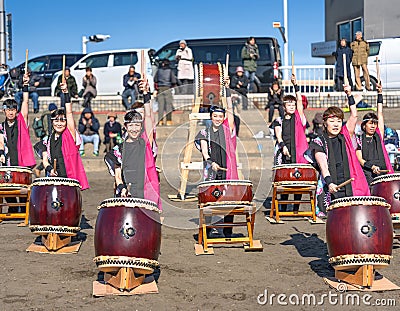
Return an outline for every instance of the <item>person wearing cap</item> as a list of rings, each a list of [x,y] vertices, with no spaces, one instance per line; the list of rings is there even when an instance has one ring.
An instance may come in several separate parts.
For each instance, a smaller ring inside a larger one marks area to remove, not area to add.
[[[355,40],[350,44],[350,47],[353,52],[352,61],[352,65],[354,70],[354,74],[356,82],[356,91],[362,91],[362,88],[360,76],[360,66],[363,72],[363,76],[365,80],[365,88],[370,91],[371,90],[370,85],[370,80],[368,68],[367,68],[369,52],[370,48],[369,47],[369,43],[363,39],[363,35],[361,31],[357,31]]]
[[[32,145],[29,134],[28,117],[29,88],[30,78],[27,73],[23,78],[23,83],[22,94],[23,94],[20,112],[17,112],[18,105],[15,99],[8,99],[3,102],[3,109],[5,116],[5,120],[0,125],[0,161],[3,166],[15,166],[32,167],[36,165]]]
[[[135,68],[132,64],[129,68],[128,73],[126,73],[123,77],[123,82],[124,90],[122,94],[122,96],[123,104],[126,110],[129,110],[134,102],[136,101],[136,96],[138,93],[138,82],[141,78],[141,74],[136,72],[135,73]]]
[[[233,113],[232,100],[231,102],[230,90],[226,88],[227,94],[227,109],[217,106],[211,106],[210,112],[211,125],[200,131],[195,138],[195,147],[201,152],[203,159],[203,177],[205,181],[218,180],[233,180],[238,179],[238,174],[236,158],[236,131]],[[225,237],[230,237],[232,234],[232,227],[225,227],[223,230]],[[224,217],[224,222],[233,222],[233,216],[229,215]],[[206,228],[208,236],[211,232],[210,228]],[[207,217],[206,222],[210,223],[211,219]],[[229,86],[229,79],[227,79],[226,87]]]
[[[79,154],[80,138],[79,134],[76,129],[75,121],[73,115],[71,100],[66,83],[62,83],[60,86],[65,98],[65,108],[55,109],[51,114],[52,126],[52,130],[51,134],[34,147],[38,154],[42,156],[43,164],[45,168],[46,176],[51,177],[61,177],[75,179],[79,181],[82,190],[88,189],[89,185],[88,181],[81,158]]]
[[[29,98],[32,99],[34,111],[35,114],[39,112],[39,96],[37,90],[37,89],[40,85],[44,83],[44,78],[37,75],[33,73],[29,66],[27,75],[20,76],[18,83],[18,88],[22,89],[24,84],[23,80],[26,76],[27,77],[29,78],[28,87]],[[23,98],[23,91],[21,90],[15,93],[15,99],[18,104],[18,111],[20,111]]]
[[[80,134],[81,140],[80,152],[81,156],[85,156],[84,145],[88,143],[93,143],[93,155],[98,157],[99,153],[99,149],[100,139],[99,132],[100,124],[98,120],[95,116],[91,108],[87,107],[88,108],[84,108],[81,114],[78,125],[78,130]]]
[[[319,171],[319,179],[317,189],[317,207],[316,211],[318,217],[325,217],[326,209],[330,204],[331,200],[339,198],[355,196],[369,196],[370,192],[366,178],[357,157],[354,145],[354,134],[358,117],[355,99],[351,93],[351,85],[345,85],[344,89],[346,93],[350,111],[350,117],[343,126],[344,112],[338,107],[333,106],[325,110],[323,114],[324,128],[323,134],[312,140],[306,153],[308,161],[314,165]],[[349,179],[354,178],[352,182],[340,188],[337,186]]]
[[[308,145],[305,133],[307,121],[304,112],[300,90],[296,82],[296,78],[294,74],[292,74],[291,81],[294,87],[296,96],[290,95],[285,95],[283,98],[284,118],[279,117],[272,122],[270,127],[274,130],[276,138],[274,157],[274,165],[280,165],[294,163],[308,163],[302,154],[307,150]],[[300,200],[302,196],[301,194],[294,194],[294,200]],[[299,204],[293,204],[293,211],[299,211]],[[283,200],[288,200],[288,195],[283,193],[280,198]],[[281,210],[286,212],[287,204],[281,204]]]
[[[108,168],[110,173],[115,178],[115,191],[114,195],[117,197],[131,197],[146,199],[155,202],[161,210],[160,190],[154,157],[152,148],[154,139],[153,132],[153,122],[151,114],[149,87],[147,81],[139,83],[140,92],[143,92],[144,102],[144,110],[143,115],[136,109],[128,111],[124,117],[124,128],[126,132],[123,138],[123,142],[117,145],[105,155],[104,160]]]
[[[177,77],[181,85],[183,85],[182,90],[182,94],[188,94],[193,93],[189,90],[192,90],[192,86],[194,78],[193,58],[193,54],[191,49],[187,45],[186,40],[181,40],[179,43],[179,47],[176,52],[175,58],[178,62],[177,71],[178,69]]]
[[[248,87],[249,80],[244,74],[244,70],[242,66],[238,66],[235,71],[235,73],[230,80],[230,88],[235,91],[241,95],[241,99],[243,111],[248,109],[247,95],[248,91],[247,87]]]
[[[118,115],[114,112],[110,112],[109,114],[108,112],[107,120],[104,125],[103,129],[104,139],[103,144],[107,146],[104,152],[107,152],[112,149],[113,146],[118,144],[119,143],[122,136],[122,129],[121,125],[117,120],[116,122],[117,116]]]
[[[382,173],[381,170],[388,170],[389,173],[394,173],[383,139],[384,131],[383,103],[382,86],[377,83],[377,90],[378,94],[377,103],[377,114],[371,112],[364,115],[363,120],[361,124],[361,128],[363,132],[360,136],[357,137],[357,148],[356,153],[359,161],[362,167],[367,180],[369,184]]]
[[[76,80],[70,73],[70,68],[66,67],[64,71],[64,75],[65,81],[63,82],[67,84],[67,85],[69,96],[70,94],[71,99],[73,98],[77,99],[78,97],[78,90]],[[64,94],[61,90],[60,85],[62,83],[63,75],[59,75],[57,85],[55,89],[55,95],[60,97],[61,105],[62,108],[66,107],[65,106],[65,101]]]

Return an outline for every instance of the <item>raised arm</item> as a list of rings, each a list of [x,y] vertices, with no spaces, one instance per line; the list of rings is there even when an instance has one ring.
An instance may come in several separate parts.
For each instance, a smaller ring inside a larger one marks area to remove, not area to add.
[[[349,132],[350,136],[354,135],[358,117],[358,113],[354,97],[351,93],[351,86],[349,85],[345,85],[344,88],[346,94],[348,99],[348,102],[350,110],[350,115],[348,120],[347,121],[346,126]]]
[[[383,140],[384,132],[384,125],[383,106],[383,100],[382,89],[382,85],[378,84],[377,85],[377,90],[378,94],[377,103],[377,109],[378,123],[378,127]]]
[[[76,128],[75,121],[73,117],[72,105],[70,95],[68,92],[67,84],[65,83],[61,83],[60,88],[61,86],[61,89],[64,94],[66,103],[65,104],[65,110],[67,122],[67,127],[71,134],[75,142],[76,140]]]
[[[153,126],[154,125],[153,120],[151,103],[149,91],[149,85],[147,80],[145,81],[141,81],[139,84],[139,88],[143,91],[144,101],[144,127],[146,131],[150,145],[152,145],[154,139]]]
[[[23,99],[20,112],[24,119],[26,124],[28,125],[28,119],[29,101],[29,94],[28,90],[29,80],[29,76],[25,74],[23,77]]]
[[[231,91],[229,88],[230,83],[230,79],[229,76],[225,78],[225,85],[227,106],[226,109],[226,113],[228,120],[228,122],[231,133],[235,130],[236,130],[235,127],[234,118],[232,101],[231,96]]]
[[[297,84],[296,78],[295,74],[292,74],[291,81],[294,87],[296,96],[296,107],[301,119],[302,124],[305,125],[306,123],[306,119],[304,113],[304,109],[302,101],[302,98],[299,86]]]

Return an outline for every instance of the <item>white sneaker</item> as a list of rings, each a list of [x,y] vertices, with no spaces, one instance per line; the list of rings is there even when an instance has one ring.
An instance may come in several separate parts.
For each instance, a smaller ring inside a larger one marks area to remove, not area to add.
[[[264,133],[262,130],[260,131],[256,134],[252,137],[254,138],[259,139],[261,138],[264,138]]]

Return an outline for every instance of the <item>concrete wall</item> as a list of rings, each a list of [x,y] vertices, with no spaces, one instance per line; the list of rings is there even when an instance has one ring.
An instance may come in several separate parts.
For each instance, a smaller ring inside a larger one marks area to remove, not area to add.
[[[364,35],[365,39],[377,39],[391,37],[396,37],[400,36],[400,0],[386,0],[382,1],[370,0],[364,0]],[[331,2],[327,0],[326,2]]]

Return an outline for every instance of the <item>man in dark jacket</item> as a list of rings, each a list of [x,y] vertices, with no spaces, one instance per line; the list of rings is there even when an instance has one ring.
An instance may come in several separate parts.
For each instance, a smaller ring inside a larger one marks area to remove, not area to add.
[[[171,88],[175,87],[177,83],[177,79],[173,71],[170,67],[169,59],[162,60],[160,68],[157,71],[154,77],[155,89],[158,92],[157,99],[159,105],[158,112],[159,126],[164,124],[168,125],[172,125],[173,98],[171,92]],[[166,115],[166,122],[164,119],[164,112]]]
[[[257,69],[257,61],[259,57],[259,51],[254,37],[250,37],[247,41],[241,52],[241,57],[243,61],[243,65],[245,72],[245,74],[249,79],[248,91],[252,91],[253,84],[254,82]]]
[[[44,83],[44,78],[32,73],[31,69],[28,67],[29,84],[28,86],[29,98],[32,99],[33,104],[34,108],[34,113],[38,113],[39,111],[39,96],[37,92],[37,87]],[[20,111],[23,95],[22,89],[23,85],[23,75],[21,75],[18,82],[18,86],[21,90],[22,91],[18,91],[15,95],[15,99],[18,104],[18,111]]]
[[[78,99],[78,91],[77,84],[75,79],[70,73],[70,69],[71,68],[67,67],[65,69],[64,76],[66,84],[67,84],[68,94],[70,94],[71,99],[74,98]],[[61,107],[65,109],[65,101],[64,94],[61,90],[60,85],[62,83],[63,75],[59,75],[57,85],[55,89],[55,95],[60,97],[61,103]]]
[[[353,87],[353,83],[351,78],[350,63],[352,59],[353,55],[353,51],[347,45],[347,40],[343,37],[340,42],[340,44],[336,51],[332,53],[333,57],[334,55],[336,59],[336,77],[335,75],[336,89],[338,91],[343,91],[344,79],[344,70],[343,55],[346,55],[346,62],[347,76],[349,83],[350,86]]]
[[[110,112],[109,114],[108,112],[108,119],[104,126],[103,132],[104,136],[104,140],[103,142],[106,146],[106,148],[104,152],[108,152],[112,147],[122,142],[122,129],[121,125],[117,120],[116,122],[117,116],[118,115],[114,112]]]
[[[125,89],[124,90],[122,94],[123,104],[126,109],[129,110],[134,102],[136,101],[136,94],[138,94],[138,80],[142,79],[139,73],[135,72],[135,68],[132,64],[129,68],[129,69],[128,73],[123,76],[123,85]],[[130,102],[128,99],[130,96]]]
[[[85,156],[84,148],[85,143],[93,143],[94,147],[93,155],[98,157],[99,153],[99,141],[100,143],[99,131],[100,125],[98,119],[94,115],[91,109],[87,107],[82,111],[81,116],[79,120],[78,130],[80,134],[82,142],[81,141],[80,152],[81,156]]]

